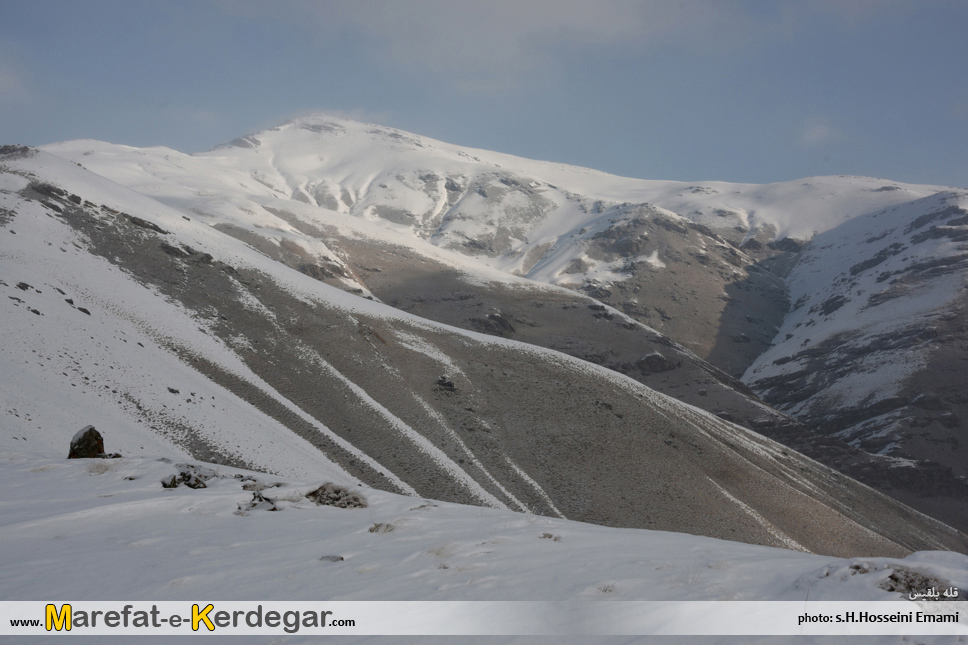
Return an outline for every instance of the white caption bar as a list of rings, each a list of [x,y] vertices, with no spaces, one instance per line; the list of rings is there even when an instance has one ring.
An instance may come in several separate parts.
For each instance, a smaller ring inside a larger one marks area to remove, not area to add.
[[[53,602],[0,602],[0,635],[150,635],[327,635],[696,635],[968,635],[968,602],[782,602],[512,601],[375,601],[371,602],[323,601],[264,602],[240,601],[87,602],[66,600]]]

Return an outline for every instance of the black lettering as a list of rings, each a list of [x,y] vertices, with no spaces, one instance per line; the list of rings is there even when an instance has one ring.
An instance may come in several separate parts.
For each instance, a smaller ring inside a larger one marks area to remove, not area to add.
[[[265,622],[266,626],[271,627],[278,627],[280,623],[281,618],[279,613],[275,611],[268,611],[265,616]]]
[[[138,627],[149,627],[148,617],[148,613],[144,611],[138,611],[134,613],[133,626]]]
[[[219,627],[226,627],[229,625],[230,617],[229,613],[225,611],[221,611],[215,613],[213,617],[213,622]]]
[[[331,611],[321,611],[320,614],[320,619],[322,628],[327,626],[327,622],[326,617],[333,614],[333,612]]]
[[[158,621],[158,617],[159,611],[156,605],[152,605],[151,613],[152,619],[152,626],[157,628],[161,626]]]
[[[104,612],[99,610],[93,610],[91,613],[91,627],[96,627],[97,620],[97,616],[99,615],[103,615]]]
[[[87,612],[83,611],[73,611],[73,615],[72,624],[73,627],[89,627],[88,616]]]
[[[295,611],[288,611],[283,614],[284,631],[288,633],[294,633],[298,631],[299,627],[299,613]]]
[[[177,615],[169,617],[168,621],[171,627],[179,627],[182,621],[182,617]]]
[[[110,611],[105,613],[104,618],[105,625],[108,627],[115,627],[119,626],[120,622],[120,614],[116,611]]]

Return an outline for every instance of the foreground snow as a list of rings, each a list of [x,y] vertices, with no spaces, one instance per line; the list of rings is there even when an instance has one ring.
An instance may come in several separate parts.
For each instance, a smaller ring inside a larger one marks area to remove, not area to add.
[[[903,559],[877,558],[840,559],[675,533],[602,527],[565,520],[396,495],[343,482],[367,498],[368,507],[347,509],[316,505],[304,496],[323,482],[298,481],[221,466],[198,464],[195,471],[209,477],[206,488],[163,488],[160,481],[187,468],[166,458],[126,458],[111,460],[71,460],[30,452],[7,451],[0,459],[0,487],[5,491],[0,527],[4,556],[0,571],[0,600],[179,600],[205,598],[228,600],[808,600],[901,600],[905,595],[879,587],[900,566],[932,576],[963,589],[968,587],[968,556],[947,552],[920,552]],[[266,502],[252,509],[253,498],[260,494]]]

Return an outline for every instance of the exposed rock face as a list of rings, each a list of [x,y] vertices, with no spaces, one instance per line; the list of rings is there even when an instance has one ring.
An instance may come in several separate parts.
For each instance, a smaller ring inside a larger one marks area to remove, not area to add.
[[[968,529],[968,436],[964,365],[968,357],[968,303],[963,287],[968,268],[968,192],[951,190],[906,205],[850,221],[812,241],[789,276],[793,305],[771,348],[756,360],[743,379],[770,403],[817,430],[882,459],[845,471],[964,529]]]
[[[93,425],[88,425],[77,432],[73,437],[70,443],[70,448],[68,459],[89,458],[97,458],[105,454],[103,438]]]
[[[364,496],[345,487],[330,483],[326,483],[318,488],[306,494],[306,498],[310,499],[318,505],[322,505],[335,506],[339,508],[366,508],[368,505]]]

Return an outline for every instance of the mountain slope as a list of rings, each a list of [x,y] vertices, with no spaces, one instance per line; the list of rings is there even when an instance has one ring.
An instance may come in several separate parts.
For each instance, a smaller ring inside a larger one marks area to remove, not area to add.
[[[553,351],[439,324],[342,292],[276,262],[223,232],[50,154],[5,147],[1,185],[3,325],[12,339],[3,355],[4,443],[59,451],[78,426],[93,423],[119,440],[114,448],[136,456],[154,446],[212,461],[294,475],[341,470],[371,486],[446,500],[536,512],[604,524],[666,529],[831,554],[902,554],[917,548],[967,550],[965,536],[753,433],[657,393],[620,374]]]
[[[925,231],[898,232],[933,213],[951,189],[858,177],[819,177],[767,185],[635,180],[578,168],[456,146],[385,127],[311,115],[241,139],[207,153],[186,155],[164,148],[139,149],[89,141],[64,142],[46,148],[235,237],[263,253],[324,282],[440,322],[555,349],[615,370],[658,390],[770,436],[968,531],[968,485],[959,452],[945,448],[960,441],[960,361],[951,352],[908,352],[925,315],[947,340],[929,339],[932,344],[958,347],[964,316],[954,303],[961,252],[948,224],[924,225],[942,237],[904,242]],[[938,307],[929,314],[922,289],[901,283],[878,296],[880,305],[855,318],[852,306],[837,307],[855,283],[902,246],[920,249],[936,244],[920,273],[951,269],[933,288]],[[837,318],[839,333],[864,339],[866,321],[892,310],[921,312],[904,318],[910,342],[885,342],[872,358],[867,344],[851,344],[851,360],[827,360],[833,341],[805,326],[809,309]],[[841,405],[822,392],[858,380],[856,369],[870,371],[874,359],[877,372],[910,392],[861,411],[860,398]],[[888,211],[894,219],[891,241],[879,236]],[[898,402],[923,394],[930,411]],[[814,358],[776,367],[799,350]],[[915,429],[899,433],[887,428],[908,419]],[[863,262],[874,263],[857,276],[850,272]],[[754,390],[780,411],[759,402]]]
[[[264,601],[311,597],[314,601],[343,600],[798,600],[906,600],[907,593],[888,590],[891,577],[913,572],[968,589],[968,556],[928,551],[903,558],[859,558],[843,559],[659,531],[608,528],[553,518],[412,498],[358,486],[369,506],[363,509],[317,506],[304,497],[324,480],[271,477],[261,473],[195,462],[178,464],[151,458],[69,461],[26,451],[0,453],[0,484],[7,493],[0,529],[6,556],[0,566],[0,601],[34,598],[146,601],[199,599]],[[161,489],[160,480],[190,467],[206,477],[206,488]],[[257,491],[280,512],[249,508]],[[105,436],[109,446],[116,435]]]
[[[718,366],[738,376],[769,343],[787,307],[781,285],[764,274],[751,275],[744,269],[758,260],[748,247],[787,237],[805,239],[853,217],[935,193],[938,187],[901,185],[868,178],[826,177],[766,186],[704,182],[700,184],[619,178],[595,171],[456,146],[385,127],[311,115],[235,141],[214,151],[188,156],[166,148],[137,149],[85,140],[55,144],[45,148],[149,196],[215,223],[254,222],[286,230],[265,207],[284,208],[279,201],[305,203],[396,231],[404,245],[416,238],[459,253],[504,272],[582,290],[666,334],[701,357],[716,356]],[[728,285],[753,282],[760,286],[727,292]]]
[[[772,347],[755,361],[743,378],[770,402],[815,428],[873,453],[931,460],[962,479],[932,479],[914,475],[924,467],[908,462],[892,472],[896,486],[902,488],[905,475],[922,486],[913,493],[950,498],[947,520],[962,521],[968,517],[965,444],[967,438],[963,421],[968,413],[964,393],[968,339],[965,334],[966,274],[968,267],[968,191],[952,189],[897,207],[853,219],[813,239],[788,277],[794,303]]]

